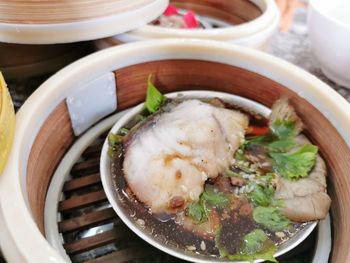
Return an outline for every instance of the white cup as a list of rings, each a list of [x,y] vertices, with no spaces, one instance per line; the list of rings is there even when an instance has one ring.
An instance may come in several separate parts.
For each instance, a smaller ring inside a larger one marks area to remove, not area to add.
[[[350,89],[350,0],[310,0],[309,2],[308,25],[309,34],[311,45],[311,50],[319,62],[322,70],[326,76],[338,84]]]

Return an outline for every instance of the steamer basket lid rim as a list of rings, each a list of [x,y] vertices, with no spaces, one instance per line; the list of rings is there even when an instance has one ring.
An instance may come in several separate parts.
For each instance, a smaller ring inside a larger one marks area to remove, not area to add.
[[[41,19],[31,24],[29,17],[22,16],[18,18],[14,18],[17,12],[16,5],[11,6],[11,1],[5,1],[6,3],[0,7],[0,16],[3,8],[5,13],[8,8],[14,12],[9,16],[9,20],[0,19],[0,42],[22,44],[49,44],[66,43],[93,40],[111,36],[129,31],[135,29],[152,21],[162,14],[169,4],[169,0],[133,0],[133,2],[122,0],[115,0],[116,4],[115,13],[86,18],[68,18],[67,22],[59,20],[55,20],[55,16],[50,20]],[[50,6],[45,6],[47,14],[49,15],[50,11]],[[56,3],[53,3],[51,11],[54,12]],[[79,4],[77,4],[76,9],[79,10]],[[62,12],[64,7],[60,6]],[[61,19],[57,14],[57,19]],[[88,5],[84,7],[90,8]]]

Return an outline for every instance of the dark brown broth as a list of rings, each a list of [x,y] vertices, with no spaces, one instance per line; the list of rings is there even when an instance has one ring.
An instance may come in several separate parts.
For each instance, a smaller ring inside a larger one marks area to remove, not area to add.
[[[176,222],[176,216],[162,215],[158,215],[152,214],[144,204],[138,201],[136,197],[128,187],[123,174],[124,147],[120,147],[114,155],[111,167],[112,174],[117,196],[121,203],[125,213],[129,215],[136,223],[143,232],[157,240],[160,243],[179,250],[190,250],[196,254],[207,255],[214,257],[219,257],[219,252],[215,245],[214,237],[207,237],[199,236],[185,229],[181,225]],[[232,210],[228,219],[221,219],[221,228],[220,243],[224,245],[228,250],[232,254],[236,253],[244,235],[255,229],[263,229],[264,231],[276,245],[280,245],[296,233],[304,224],[293,223],[290,229],[283,232],[286,237],[280,238],[273,232],[266,229],[254,222],[251,212],[249,215],[241,215],[239,210],[242,204],[247,202],[244,197],[237,206],[237,208]],[[248,116],[250,125],[265,127],[268,125],[268,120],[264,117],[260,115],[230,104],[225,103],[225,108],[241,111]],[[134,119],[124,126],[129,129],[138,124]],[[203,241],[205,244],[205,250],[201,249]],[[180,101],[171,101],[176,105]],[[130,138],[127,138],[125,142],[127,145]]]

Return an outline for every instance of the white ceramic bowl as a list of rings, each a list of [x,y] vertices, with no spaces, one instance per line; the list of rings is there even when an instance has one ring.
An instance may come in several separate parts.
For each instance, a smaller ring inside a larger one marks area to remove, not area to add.
[[[211,257],[194,254],[165,243],[156,238],[147,228],[141,227],[137,224],[137,219],[129,214],[129,209],[125,208],[125,201],[120,200],[120,193],[117,193],[112,173],[111,172],[111,159],[108,154],[108,140],[106,139],[102,149],[100,167],[100,172],[103,186],[109,201],[118,215],[128,227],[144,240],[161,250],[169,254],[187,261],[204,263],[225,262],[233,262],[226,259],[221,260]],[[185,91],[168,94],[166,94],[167,98],[172,98],[181,97],[181,99],[203,99],[218,98],[230,104],[235,105],[253,112],[258,113],[267,118],[270,113],[270,109],[254,101],[230,94],[226,93],[209,91]],[[312,231],[316,226],[318,222],[310,222],[286,242],[281,245],[275,255],[275,257],[280,256],[294,248],[304,240]],[[129,122],[144,109],[144,102],[132,109],[116,122],[110,132],[117,134],[116,133]],[[262,262],[262,260],[256,260],[253,262]],[[146,224],[150,223],[145,220]],[[130,211],[133,213],[136,211]]]
[[[346,0],[335,0],[331,1],[327,0],[309,0],[308,28],[311,45],[311,50],[319,62],[322,70],[326,76],[335,82],[347,88],[350,88],[350,1]]]
[[[170,38],[193,38],[223,41],[231,43],[263,50],[268,48],[272,35],[276,33],[280,19],[279,11],[274,0],[246,0],[247,2],[251,2],[257,6],[262,11],[262,15],[250,21],[237,25],[219,28],[204,29],[193,29],[189,30],[183,29],[166,28],[152,25],[146,25],[132,31],[115,36],[108,40],[97,41],[97,47],[100,48],[119,43],[127,43],[142,40]],[[215,3],[208,2],[208,6]],[[217,6],[220,6],[219,1]]]
[[[334,239],[332,262],[346,262],[350,260],[349,240],[350,210],[348,203],[350,192],[350,179],[348,175],[350,160],[350,106],[347,101],[324,83],[305,71],[282,60],[261,52],[221,42],[200,40],[168,39],[169,40],[144,41],[111,48],[86,57],[61,70],[40,86],[21,108],[17,114],[17,122],[13,147],[6,167],[0,179],[0,241],[3,252],[9,262],[61,263],[66,262],[66,257],[52,247],[42,233],[43,223],[39,219],[44,217],[45,196],[56,165],[62,159],[64,154],[78,137],[72,133],[72,120],[79,116],[71,117],[65,107],[68,98],[80,88],[85,88],[105,75],[117,75],[116,84],[111,86],[118,94],[118,111],[138,104],[143,96],[145,88],[133,80],[144,82],[151,70],[160,82],[166,84],[162,90],[168,92],[186,89],[188,83],[192,82],[190,88],[195,89],[200,82],[201,89],[213,89],[252,98],[267,106],[282,92],[291,96],[304,120],[313,127],[311,131],[316,143],[324,148],[326,156],[334,161],[329,162],[332,172],[329,177],[330,187],[330,194],[334,201],[332,209],[334,224]],[[95,99],[92,114],[105,105],[105,101]],[[317,114],[318,119],[308,118],[310,113]],[[89,88],[83,96],[92,95]],[[66,140],[65,134],[69,134],[71,140]],[[331,134],[335,136],[332,140],[328,139]],[[330,237],[326,236],[325,240],[329,242]],[[107,85],[108,95],[111,91]],[[54,123],[52,117],[58,118]],[[98,82],[99,91],[102,85]],[[225,82],[225,78],[232,79]],[[168,74],[173,71],[175,75]],[[139,89],[134,91],[131,87]]]

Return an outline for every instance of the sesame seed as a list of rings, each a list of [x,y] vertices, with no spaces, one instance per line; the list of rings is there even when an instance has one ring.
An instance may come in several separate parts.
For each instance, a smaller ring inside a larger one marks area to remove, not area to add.
[[[202,251],[206,250],[206,245],[204,241],[201,241],[200,247]]]
[[[280,238],[284,238],[285,237],[285,233],[281,232],[275,232],[275,235]]]
[[[186,247],[189,251],[193,251],[196,250],[196,247],[192,245],[190,246],[186,246]]]
[[[136,222],[140,227],[144,227],[145,225],[145,221],[141,219],[137,219]]]

